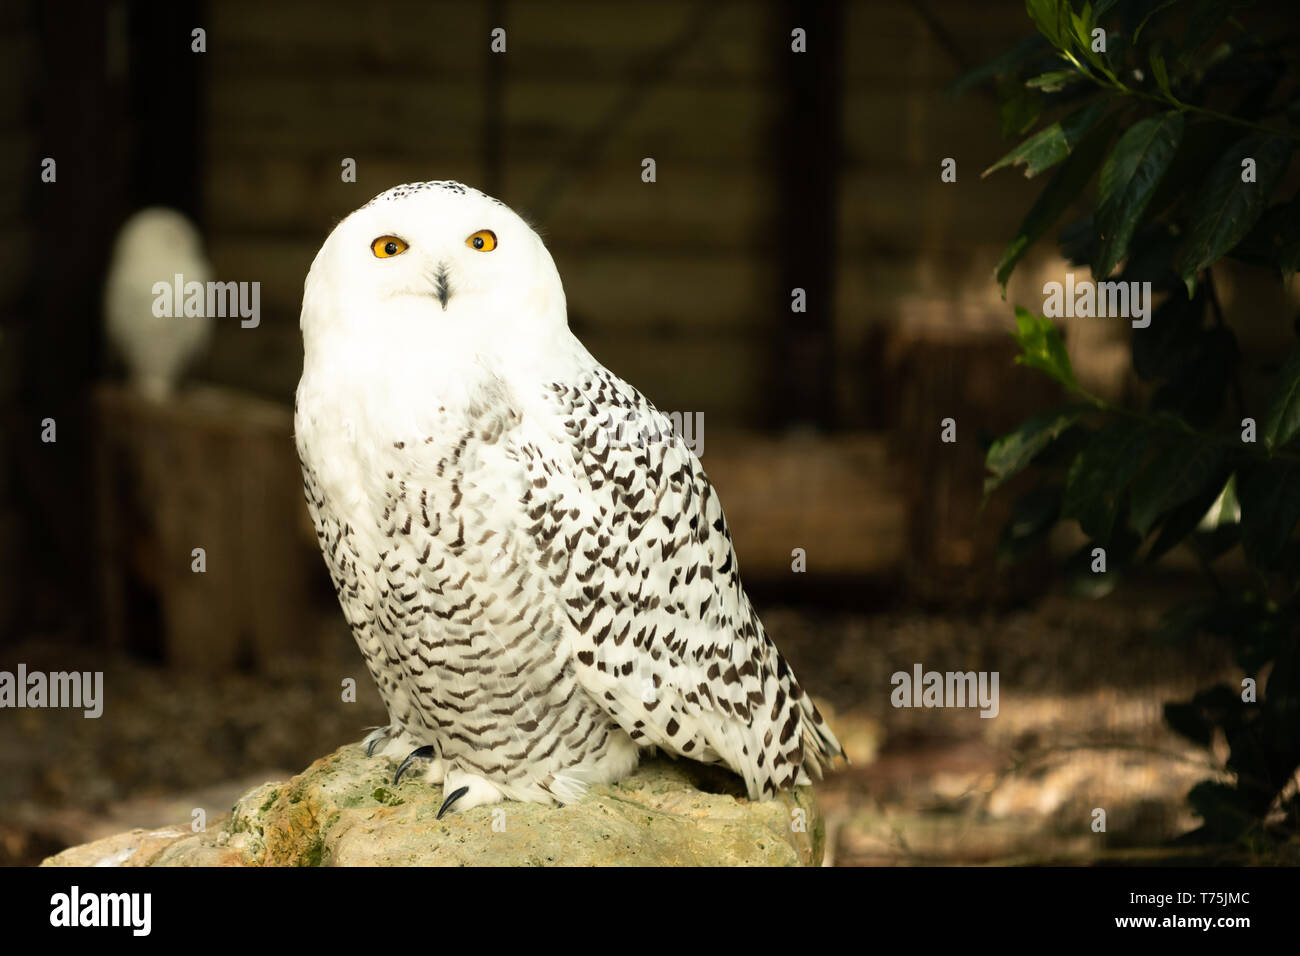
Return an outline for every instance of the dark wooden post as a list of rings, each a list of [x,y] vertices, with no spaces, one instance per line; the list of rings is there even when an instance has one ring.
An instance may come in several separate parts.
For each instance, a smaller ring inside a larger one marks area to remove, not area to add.
[[[156,202],[198,214],[201,161],[199,81],[202,55],[191,52],[191,29],[203,25],[198,1],[163,4],[108,5],[96,2],[32,5],[39,66],[32,97],[36,145],[30,168],[30,271],[14,337],[21,359],[17,423],[19,471],[27,500],[34,504],[28,517],[28,564],[36,577],[30,602],[39,618],[42,604],[50,607],[49,616],[96,638],[101,630],[93,615],[96,509],[91,461],[93,421],[89,407],[90,388],[106,366],[101,316],[105,272],[116,230],[133,209]],[[47,417],[56,421],[57,442],[42,443],[40,422]],[[55,160],[56,181],[41,182],[41,161]]]
[[[27,519],[32,592],[28,601],[38,626],[88,629],[93,561],[90,536],[94,525],[90,475],[85,465],[89,455],[88,388],[100,365],[100,299],[109,243],[121,216],[125,157],[118,134],[124,116],[122,88],[108,72],[108,7],[97,2],[71,5],[35,4],[35,38],[39,59],[32,99],[37,146],[25,170],[31,201],[30,270],[20,311],[17,346],[21,353],[17,457],[25,497],[31,504]],[[54,418],[57,441],[41,442],[41,421]],[[55,181],[41,181],[42,163],[47,158],[54,160]]]
[[[201,184],[204,150],[201,85],[202,65],[209,54],[192,52],[192,30],[208,27],[198,0],[172,0],[163,4],[131,4],[128,24],[129,50],[127,63],[129,114],[135,126],[131,129],[129,196],[133,210],[148,205],[166,205],[180,210],[201,224]],[[219,43],[221,38],[208,35],[207,43]]]
[[[781,97],[770,139],[777,159],[774,186],[778,199],[775,248],[781,264],[778,306],[779,324],[773,337],[772,370],[766,413],[770,424],[780,427],[811,425],[827,428],[835,425],[834,340],[835,249],[838,241],[836,208],[841,147],[841,77],[843,0],[832,0],[806,5],[792,0],[778,2],[774,54],[781,65],[777,94]],[[791,312],[791,289],[806,290],[806,312]],[[806,30],[807,53],[792,52],[792,29]]]

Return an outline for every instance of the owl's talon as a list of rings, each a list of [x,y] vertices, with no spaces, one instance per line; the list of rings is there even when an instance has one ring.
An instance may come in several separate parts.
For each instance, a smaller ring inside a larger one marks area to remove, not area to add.
[[[372,757],[377,747],[388,740],[390,733],[390,727],[371,727],[373,728],[366,728],[370,731],[362,742],[367,757]]]
[[[431,745],[423,745],[410,753],[401,763],[396,770],[393,783],[396,785],[400,782],[401,778],[414,761],[419,760],[427,760],[434,759],[435,755],[435,748]]]
[[[480,806],[497,803],[506,797],[499,786],[480,776],[467,773],[453,767],[447,767],[443,782],[443,791],[445,799],[438,812],[438,819],[449,813],[462,813]]]
[[[442,817],[456,801],[469,792],[469,786],[462,786],[446,797],[437,815],[437,819],[441,819]]]

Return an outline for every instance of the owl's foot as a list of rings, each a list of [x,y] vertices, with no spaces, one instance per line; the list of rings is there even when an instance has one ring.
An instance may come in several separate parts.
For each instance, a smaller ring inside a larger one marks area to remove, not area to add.
[[[403,758],[395,774],[395,785],[416,761],[423,761],[429,764],[423,778],[431,784],[440,784],[443,778],[443,762],[437,758],[433,747],[424,744],[409,733],[392,725],[386,727],[374,728],[362,742],[362,746],[368,756],[377,756],[383,758]]]
[[[361,743],[367,757],[373,756],[377,748],[385,744],[391,736],[396,736],[398,730],[391,726],[369,728],[370,731]]]
[[[453,769],[447,771],[444,784],[445,799],[438,813],[438,818],[451,811],[460,812],[480,806],[502,801],[504,796],[498,787],[484,778]]]
[[[437,756],[436,749],[431,745],[422,745],[412,751],[402,760],[395,773],[393,782],[395,786],[416,761],[429,764],[424,776],[426,782],[433,784],[442,783],[444,776],[443,762]]]

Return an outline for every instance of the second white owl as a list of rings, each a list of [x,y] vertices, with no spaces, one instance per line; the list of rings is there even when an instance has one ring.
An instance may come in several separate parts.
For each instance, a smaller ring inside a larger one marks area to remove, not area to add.
[[[214,320],[211,315],[157,315],[158,283],[172,287],[179,275],[184,283],[197,282],[205,285],[214,277],[197,228],[185,215],[173,209],[151,206],[132,215],[119,231],[111,259],[105,293],[106,328],[111,345],[124,362],[132,388],[151,399],[161,401],[173,394],[185,371],[207,348],[212,336]]]

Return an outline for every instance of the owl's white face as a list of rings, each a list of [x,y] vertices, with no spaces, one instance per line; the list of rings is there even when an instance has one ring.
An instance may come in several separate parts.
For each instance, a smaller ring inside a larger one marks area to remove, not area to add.
[[[431,182],[394,187],[341,221],[320,249],[306,280],[301,324],[309,357],[316,346],[334,353],[381,341],[391,356],[393,350],[453,349],[494,352],[538,344],[567,328],[565,298],[557,270],[539,236],[511,209],[471,188],[452,183]]]

